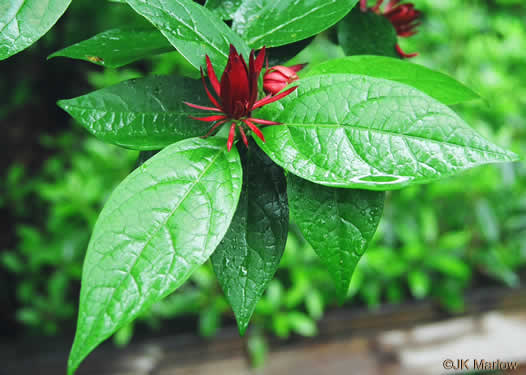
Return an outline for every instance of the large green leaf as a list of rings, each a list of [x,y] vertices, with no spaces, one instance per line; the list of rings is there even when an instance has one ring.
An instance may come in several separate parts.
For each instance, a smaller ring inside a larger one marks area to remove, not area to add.
[[[350,187],[377,190],[387,190],[396,189],[414,183],[425,183],[453,175],[469,168],[488,163],[513,161],[517,159],[516,155],[493,144],[475,132],[448,107],[414,88],[397,82],[367,76],[344,74],[312,76],[299,81],[299,89],[282,100],[262,108],[257,117],[282,122],[281,126],[272,126],[264,129],[266,143],[258,142],[266,153],[278,164],[298,176],[316,183],[336,187]]]
[[[339,43],[346,55],[363,55],[363,54],[399,57],[395,47],[397,43],[397,35],[395,29],[388,19],[372,12],[362,12],[357,6],[341,21],[337,25],[337,34]]]
[[[142,15],[158,28],[176,49],[193,65],[198,68],[205,63],[205,55],[208,55],[218,71],[222,70],[226,64],[231,43],[247,57],[250,51],[243,39],[229,28],[222,20],[209,10],[191,0],[126,0],[136,12]]]
[[[234,13],[236,12],[243,2],[243,0],[207,0],[204,6],[212,11],[224,20],[231,20]]]
[[[242,172],[239,155],[235,149],[228,153],[223,138],[185,140],[168,147],[147,161],[128,176],[115,190],[104,207],[96,223],[84,262],[77,331],[68,362],[68,373],[72,374],[81,362],[94,348],[120,328],[130,322],[153,304],[178,288],[196,268],[207,260],[227,231],[235,211],[242,185]]]
[[[288,229],[288,211],[285,176],[282,169],[271,161],[256,145],[252,144],[244,161],[244,184],[237,210],[229,230],[213,254],[211,259],[215,272],[227,299],[235,314],[240,333],[244,334],[250,319],[258,302],[277,269],[286,244]]]
[[[5,59],[14,54],[28,47],[35,42],[47,32],[57,21],[62,15],[71,3],[71,0],[2,0],[0,3],[0,60]]]
[[[280,46],[301,40],[317,34],[335,24],[347,14],[354,6],[358,0],[244,0],[242,5],[234,15],[232,28],[245,38],[250,46],[254,48],[259,48],[263,46],[272,47]]]
[[[361,55],[330,60],[326,62],[311,67],[306,76],[343,73],[364,75],[392,80],[406,84],[416,88],[443,103],[449,105],[471,100],[479,97],[475,92],[447,75],[429,69],[425,67],[398,59],[388,57]]]
[[[385,196],[385,192],[380,192],[363,190],[334,188],[315,184],[290,174],[287,177],[287,187],[291,218],[298,226],[304,237],[313,248],[329,271],[339,293],[342,298],[346,296],[354,269],[366,249],[376,230],[382,215]]]
[[[85,40],[58,51],[49,56],[49,58],[58,57],[66,57],[88,61],[100,65],[112,68],[118,68],[138,60],[162,53],[173,51],[173,47],[163,35],[156,28],[140,28],[131,27],[127,28],[120,28],[108,30]]]
[[[145,150],[153,150],[160,149],[180,140],[192,137],[204,135],[211,126],[208,124],[188,118],[189,115],[197,116],[210,114],[205,111],[197,111],[185,105],[182,100],[188,100],[198,104],[207,104],[201,81],[175,76],[162,76],[134,79],[72,99],[59,101],[58,105],[66,111],[86,128],[91,133],[103,141],[134,149]]]

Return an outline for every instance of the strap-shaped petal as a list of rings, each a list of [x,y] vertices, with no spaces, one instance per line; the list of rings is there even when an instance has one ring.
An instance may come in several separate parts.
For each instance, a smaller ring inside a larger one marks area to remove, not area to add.
[[[236,123],[234,122],[232,122],[230,129],[228,138],[227,143],[227,147],[228,151],[230,151],[232,147],[234,141],[235,135]]]
[[[207,54],[206,57],[207,71],[209,79],[216,94],[220,97],[220,84],[218,80],[214,69],[211,63],[210,59]]]
[[[196,109],[207,110],[211,111],[215,111],[220,112],[220,109],[212,107],[210,107],[202,106],[191,103],[184,101],[183,103],[188,106]]]
[[[227,116],[223,115],[214,115],[212,116],[204,117],[200,117],[188,116],[191,118],[199,121],[208,122],[217,121],[227,119]]]
[[[264,143],[265,141],[264,136],[260,129],[249,120],[248,119],[243,119],[242,121],[261,139]]]
[[[204,88],[209,99],[212,103],[215,106],[219,109],[221,109],[222,108],[220,104],[218,102],[213,96],[210,92],[207,86],[206,82],[204,78],[204,73],[202,68],[200,69],[201,73],[201,76]]]
[[[256,109],[279,100],[288,95],[294,91],[299,87],[295,86],[283,92],[274,96],[268,95],[259,101],[254,105],[252,109]]]

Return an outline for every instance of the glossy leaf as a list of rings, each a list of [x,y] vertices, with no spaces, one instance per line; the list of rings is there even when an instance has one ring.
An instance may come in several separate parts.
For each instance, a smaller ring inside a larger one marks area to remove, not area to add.
[[[298,176],[319,184],[337,187],[349,187],[376,190],[390,190],[416,183],[426,183],[459,173],[469,168],[488,163],[516,161],[516,155],[493,144],[475,132],[451,109],[412,87],[397,82],[360,75],[336,74],[311,77],[298,81],[300,88],[281,100],[265,107],[257,113],[258,117],[283,123],[283,125],[267,127],[263,132],[267,143],[258,142],[265,152],[278,164]]]
[[[111,68],[118,68],[138,60],[162,53],[173,51],[173,47],[168,41],[157,29],[151,28],[118,28],[105,31],[90,38],[53,53],[49,58],[58,57],[65,57],[83,60]]]
[[[342,48],[346,55],[363,55],[363,54],[395,57],[400,58],[396,51],[397,37],[396,30],[387,18],[372,12],[362,12],[357,6],[340,22],[337,25],[337,35],[339,44]]]
[[[15,54],[30,46],[44,35],[57,21],[62,15],[71,3],[71,0],[3,0],[0,4],[0,60],[6,59],[10,56]]]
[[[361,55],[331,60],[311,67],[306,76],[343,73],[341,74],[356,74],[382,78],[403,83],[416,88],[441,102],[445,104],[450,105],[479,98],[477,94],[470,89],[459,82],[448,76],[439,72],[431,70],[423,66],[397,59],[379,56],[375,56]]]
[[[312,247],[328,270],[335,283],[338,292],[341,298],[346,296],[354,269],[366,249],[376,230],[382,215],[385,196],[385,192],[380,192],[363,190],[334,188],[315,184],[290,174],[287,177],[287,188],[291,217],[300,229],[304,237]]]
[[[209,9],[216,14],[223,20],[231,20],[233,15],[239,8],[243,2],[243,0],[206,0],[205,7]]]
[[[152,77],[131,80],[72,99],[59,101],[58,105],[66,111],[91,133],[103,141],[134,149],[145,150],[153,150],[160,149],[180,140],[206,134],[211,125],[191,119],[187,116],[206,116],[210,112],[202,111],[197,111],[186,106],[182,101],[190,99],[195,103],[207,105],[201,81],[176,76]]]
[[[250,51],[243,39],[229,28],[223,21],[209,10],[191,0],[127,0],[128,4],[137,12],[150,21],[191,64],[198,68],[205,64],[205,55],[209,56],[215,67],[221,66],[216,70],[221,71],[226,64],[229,52],[230,44],[235,45],[239,52],[248,57]]]
[[[358,0],[245,0],[242,5],[233,16],[232,28],[245,38],[252,48],[261,48],[262,46],[275,47],[284,45],[304,39],[317,34],[329,28],[345,16],[356,4]]]
[[[84,358],[100,343],[158,301],[178,288],[196,268],[207,260],[227,231],[235,211],[242,185],[242,173],[239,155],[235,149],[227,153],[223,139],[210,138],[205,140],[195,138],[182,141],[166,148],[134,171],[116,188],[103,209],[96,223],[84,262],[77,331],[68,364],[68,373],[72,374]]]
[[[272,162],[255,144],[251,144],[248,154],[244,160],[244,186],[235,216],[227,233],[213,254],[211,260],[216,274],[223,291],[235,314],[240,333],[244,334],[257,303],[277,270],[286,242],[288,230],[288,210],[285,179],[282,169]]]

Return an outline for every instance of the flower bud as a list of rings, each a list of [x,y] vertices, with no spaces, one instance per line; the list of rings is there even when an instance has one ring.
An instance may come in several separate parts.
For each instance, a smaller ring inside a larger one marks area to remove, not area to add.
[[[289,67],[285,67],[280,65],[272,67],[265,72],[263,79],[263,87],[264,91],[268,94],[275,95],[291,83],[299,79],[298,75],[296,73],[305,67],[306,64],[300,64]]]

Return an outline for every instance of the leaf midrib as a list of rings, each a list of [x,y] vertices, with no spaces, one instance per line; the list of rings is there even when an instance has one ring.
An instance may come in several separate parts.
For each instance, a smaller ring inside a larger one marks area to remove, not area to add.
[[[301,128],[301,127],[324,128],[337,128],[345,130],[347,128],[355,129],[361,131],[365,130],[375,132],[381,134],[386,134],[392,136],[404,137],[434,143],[441,144],[445,144],[462,148],[469,148],[473,150],[486,153],[490,153],[498,155],[503,155],[512,159],[514,159],[506,152],[500,152],[481,149],[470,145],[462,145],[455,143],[447,141],[443,141],[425,137],[394,132],[361,126],[348,124],[342,124],[336,123],[332,124],[324,123],[317,124],[311,123],[294,123],[286,122],[281,126],[289,126]]]
[[[120,111],[112,110],[107,110],[91,107],[87,107],[79,105],[64,104],[65,108],[86,111],[101,113],[129,114],[148,115],[154,115],[165,114],[182,116],[183,115],[209,115],[211,112],[198,112],[194,111],[190,112],[162,111],[155,112],[143,111],[130,111],[118,110]]]

